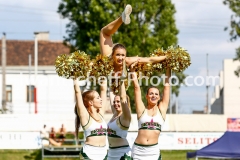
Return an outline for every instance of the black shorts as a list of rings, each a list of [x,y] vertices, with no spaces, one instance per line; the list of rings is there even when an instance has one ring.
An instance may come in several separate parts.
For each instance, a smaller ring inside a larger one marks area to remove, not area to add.
[[[61,135],[57,138],[65,138],[65,136],[63,135]]]

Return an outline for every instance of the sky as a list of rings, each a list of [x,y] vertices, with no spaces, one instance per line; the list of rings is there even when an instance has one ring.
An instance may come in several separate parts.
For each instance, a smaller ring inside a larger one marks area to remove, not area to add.
[[[191,57],[191,65],[184,71],[187,75],[195,77],[200,76],[206,77],[207,73],[207,59],[208,61],[208,66],[209,76],[218,76],[223,67],[223,59],[231,59],[235,57],[235,49],[240,46],[239,40],[235,42],[230,42],[230,37],[228,32],[224,31],[224,27],[229,26],[230,16],[233,14],[229,8],[222,3],[222,0],[172,0],[172,2],[175,6],[177,12],[175,13],[176,25],[180,32],[178,35],[178,45],[186,49]],[[43,31],[50,31],[50,40],[63,40],[63,36],[66,35],[66,25],[69,21],[66,19],[62,19],[56,11],[61,0],[12,0],[8,1],[4,0],[0,0],[0,38],[5,31],[7,39],[22,40],[34,40],[34,32]],[[195,85],[186,87],[182,86],[180,90],[180,94],[178,98],[179,109],[179,113],[190,113],[194,110],[203,110],[204,106],[206,106],[206,84],[199,86]],[[214,86],[210,86],[209,91],[209,100],[213,92]],[[174,102],[176,98],[173,95],[172,99]],[[189,80],[189,84],[194,81]]]

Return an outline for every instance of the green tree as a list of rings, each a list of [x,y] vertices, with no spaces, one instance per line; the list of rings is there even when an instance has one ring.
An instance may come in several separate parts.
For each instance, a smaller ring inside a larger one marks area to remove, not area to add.
[[[106,0],[62,0],[58,8],[58,12],[65,18],[69,19],[71,21],[66,25],[67,30],[66,31],[68,35],[67,37],[64,37],[64,41],[70,45],[71,51],[80,50],[84,51],[92,56],[96,56],[99,52],[99,36],[101,27],[102,27],[111,21],[113,17],[117,17],[115,11],[117,7],[110,3]]]
[[[58,8],[58,12],[65,18],[67,18],[71,21],[67,25],[67,31],[68,36],[64,38],[65,42],[71,44],[72,50],[80,49],[93,56],[96,56],[100,51],[99,39],[100,29],[107,24],[120,16],[126,4],[131,4],[133,9],[131,16],[131,25],[122,25],[113,37],[113,42],[118,42],[123,44],[127,47],[128,56],[149,56],[154,49],[160,48],[167,49],[168,46],[177,44],[177,38],[178,30],[175,23],[174,15],[176,11],[174,6],[170,0],[141,0],[143,1],[135,0],[120,0],[112,2],[112,3],[107,0],[62,0]],[[179,85],[173,87],[173,93],[177,95],[179,94],[180,83]],[[133,104],[133,90],[132,86],[128,90],[128,94],[129,94]],[[175,74],[180,78],[180,82],[182,82],[186,76],[182,73]],[[146,86],[142,86],[142,90],[146,91]]]
[[[223,3],[229,7],[233,12],[233,15],[231,16],[230,27],[225,27],[225,30],[228,30],[229,28],[230,40],[233,41],[237,40],[240,36],[240,1],[238,0],[224,0]],[[240,61],[240,45],[236,50],[236,57],[233,59]],[[235,73],[239,78],[240,76],[240,66],[238,66],[237,71],[236,69]]]

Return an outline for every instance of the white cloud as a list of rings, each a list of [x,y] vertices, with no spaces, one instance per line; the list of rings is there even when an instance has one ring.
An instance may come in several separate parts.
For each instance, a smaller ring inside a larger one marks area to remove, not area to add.
[[[59,14],[58,15],[57,10],[60,0],[54,0],[49,1],[45,0],[20,0],[22,1],[16,0],[6,1],[0,0],[0,21],[4,21],[0,27],[1,32],[7,32],[7,37],[11,39],[33,39],[33,32],[38,31],[50,31],[50,38],[53,40],[58,40],[62,39],[63,35],[65,35],[65,27],[68,20],[61,20]],[[15,38],[20,37],[22,38]]]
[[[204,21],[210,19],[210,20],[213,19],[219,20],[221,16],[221,19],[226,18],[231,18],[227,16],[231,13],[227,6],[226,6],[222,3],[223,2],[218,0],[214,1],[204,0],[199,1],[187,0],[172,0],[172,1],[175,5],[176,11],[177,9],[177,13],[176,15],[177,21],[190,21],[188,20],[194,21],[195,19],[195,22]]]
[[[187,40],[187,36],[186,38],[182,44],[182,46],[188,50],[190,54],[202,54],[206,53],[213,54],[231,54],[233,57],[235,54],[235,50],[238,46],[239,48],[239,41],[235,42],[230,42],[226,41],[223,39],[210,38],[200,39],[194,38]]]
[[[27,8],[44,9],[48,10],[49,9],[54,9],[54,7],[61,1],[51,0],[52,1],[46,0],[14,0],[8,1],[4,0],[0,0],[0,4],[7,6],[11,5],[14,6],[25,7],[27,10]]]
[[[226,25],[227,27],[230,21],[231,12],[229,8],[222,3],[222,1],[217,0],[213,1],[203,0],[199,1],[181,0],[173,0],[173,2],[177,11],[176,15],[176,19],[177,25],[180,31],[179,38],[179,45],[185,48],[192,54],[202,54],[208,52],[212,54],[229,54],[235,55],[235,48],[238,47],[239,41],[235,43],[228,42],[230,37],[228,33],[223,30]]]

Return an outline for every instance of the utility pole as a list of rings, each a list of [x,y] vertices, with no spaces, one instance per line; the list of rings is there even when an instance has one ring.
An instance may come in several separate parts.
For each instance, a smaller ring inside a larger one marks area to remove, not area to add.
[[[37,114],[38,111],[37,106],[37,80],[38,64],[38,34],[40,33],[36,32],[33,34],[35,34],[34,47],[34,57],[35,73],[35,80],[34,95],[34,101],[35,107],[34,111],[35,109],[34,113]]]
[[[3,33],[2,42],[2,113],[6,113],[6,33]]]
[[[29,91],[29,114],[31,114],[31,105],[32,96],[31,92],[32,94],[31,80],[31,54],[29,54],[29,89],[28,87]]]
[[[211,113],[210,112],[209,103],[209,94],[208,96],[209,92],[208,94],[209,86],[208,81],[206,81],[206,92],[207,90],[206,96],[206,100],[207,114]],[[208,52],[206,55],[206,63],[207,69],[206,67],[207,71],[207,76],[206,78],[207,80],[209,75],[208,70]]]
[[[60,14],[59,13],[60,19],[60,34],[61,38],[60,38],[62,41],[62,22],[63,16]]]

